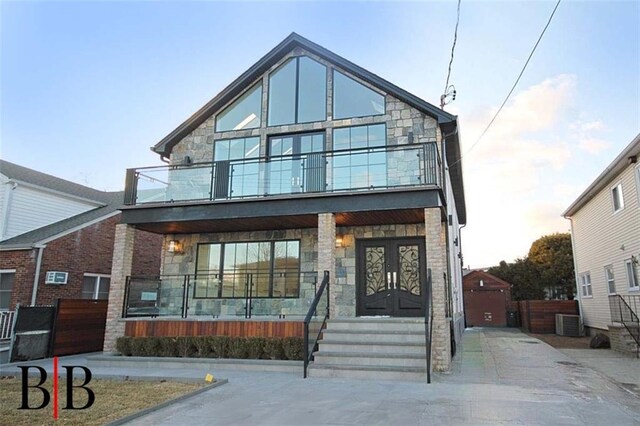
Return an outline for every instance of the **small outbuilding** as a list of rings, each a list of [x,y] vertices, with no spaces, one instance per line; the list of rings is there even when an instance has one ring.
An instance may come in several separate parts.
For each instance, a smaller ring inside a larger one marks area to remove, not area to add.
[[[511,284],[493,275],[481,270],[476,270],[466,274],[463,278],[464,304],[465,319],[467,327],[478,326],[484,326],[503,327],[507,326],[507,311],[509,308],[511,300]]]

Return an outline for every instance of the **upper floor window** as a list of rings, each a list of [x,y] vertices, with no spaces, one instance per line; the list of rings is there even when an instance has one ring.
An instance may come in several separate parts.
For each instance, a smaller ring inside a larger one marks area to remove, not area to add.
[[[587,272],[580,275],[580,281],[582,292],[582,296],[585,297],[592,297],[592,290],[590,274],[591,273]]]
[[[384,150],[362,149],[354,152],[344,151],[333,155],[333,190],[352,190],[383,187],[387,187],[387,154]],[[384,124],[371,125],[334,129],[333,136],[333,151],[352,150],[363,148],[385,147],[386,143],[386,128]]]
[[[614,212],[618,212],[624,208],[624,203],[622,189],[622,185],[623,184],[619,183],[611,189],[612,193],[612,199]]]
[[[85,274],[83,278],[82,299],[101,299],[105,300],[108,299],[110,284],[110,276],[97,274]]]
[[[333,76],[333,119],[340,119],[376,115],[380,115],[385,113],[385,100],[383,96],[369,88],[339,72],[334,69]]]
[[[636,182],[637,198],[637,202],[639,209],[640,207],[640,165],[639,165],[635,167],[636,177]]]
[[[325,66],[305,56],[290,59],[269,76],[268,126],[292,124],[326,120],[326,83],[327,75]]]
[[[214,161],[223,161],[250,158],[255,158],[259,157],[260,139],[259,137],[250,137],[248,138],[227,139],[215,141],[214,146]]]
[[[634,257],[625,261],[625,265],[627,276],[629,288],[631,290],[636,290],[640,289],[640,285],[638,277],[637,265],[636,264],[637,261]]]
[[[609,265],[605,267],[605,278],[607,283],[608,293],[611,294],[615,294],[616,292],[614,275],[613,266]]]
[[[262,84],[258,83],[225,109],[217,116],[216,123],[216,132],[249,129],[260,127],[261,119],[262,93]]]

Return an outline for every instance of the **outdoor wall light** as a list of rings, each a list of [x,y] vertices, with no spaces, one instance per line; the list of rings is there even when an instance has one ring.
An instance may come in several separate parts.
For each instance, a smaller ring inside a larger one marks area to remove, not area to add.
[[[341,248],[345,247],[345,240],[343,235],[336,235],[336,240],[335,244],[336,248]]]
[[[178,254],[183,253],[183,247],[179,240],[171,240],[168,242],[167,251],[169,253]]]

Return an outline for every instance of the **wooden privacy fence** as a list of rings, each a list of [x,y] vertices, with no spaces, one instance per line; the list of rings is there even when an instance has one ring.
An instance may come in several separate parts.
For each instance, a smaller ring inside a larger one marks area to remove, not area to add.
[[[578,300],[571,301],[567,300],[528,300],[518,302],[522,329],[530,333],[549,334],[555,333],[555,314],[579,315]]]
[[[57,356],[99,351],[103,348],[108,302],[104,300],[74,299],[58,299],[56,306],[56,314],[53,333],[50,346],[50,356]]]

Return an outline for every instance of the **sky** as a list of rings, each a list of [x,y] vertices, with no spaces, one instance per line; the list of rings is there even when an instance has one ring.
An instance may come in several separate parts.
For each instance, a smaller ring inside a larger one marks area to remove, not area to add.
[[[123,190],[125,169],[163,164],[149,149],[293,31],[321,45],[437,106],[444,90],[456,19],[456,2],[128,2],[14,2],[2,0],[0,4],[0,158],[102,190]],[[485,136],[471,149],[509,91],[555,6],[555,1],[463,1],[450,83],[456,86],[457,99],[444,109],[459,116],[468,222],[462,233],[465,266],[483,267],[525,256],[532,242],[544,234],[569,231],[570,223],[560,215],[640,131],[640,1],[563,1],[510,100]]]

